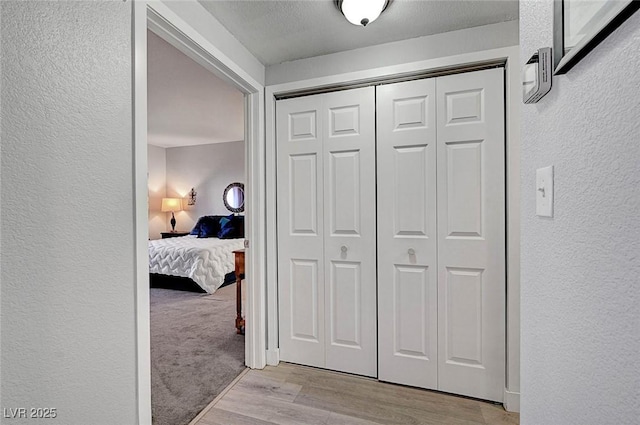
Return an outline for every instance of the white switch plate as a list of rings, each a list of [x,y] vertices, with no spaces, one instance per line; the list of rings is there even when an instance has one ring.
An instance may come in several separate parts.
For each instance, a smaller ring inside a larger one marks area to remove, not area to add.
[[[543,217],[553,217],[553,166],[549,166],[543,168],[537,169],[536,176],[536,215]]]

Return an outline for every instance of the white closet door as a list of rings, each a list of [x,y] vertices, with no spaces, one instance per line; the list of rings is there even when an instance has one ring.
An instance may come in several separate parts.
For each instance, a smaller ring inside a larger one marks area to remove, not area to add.
[[[439,366],[438,370],[439,390],[497,401],[503,401],[505,366],[505,194],[503,72],[501,68],[437,78],[437,117],[438,230]]]
[[[324,122],[323,145],[324,167],[324,216],[325,302],[326,368],[374,377],[377,371],[376,308],[375,171],[375,91],[372,87],[325,94],[323,100]]]
[[[377,359],[376,355],[375,202],[375,132],[374,87],[279,101],[276,105],[278,165],[278,253],[280,344],[281,360],[369,376],[376,376]]]
[[[277,170],[278,276],[280,356],[282,360],[320,367],[325,366],[325,337],[324,333],[325,311],[323,243],[324,224],[323,211],[323,182],[322,111],[322,95],[278,101],[276,107],[277,147]]]
[[[426,79],[381,86],[377,88],[377,98],[378,236],[378,277],[379,379],[386,381],[433,389],[437,388],[437,277],[436,254],[436,155],[435,79]]]

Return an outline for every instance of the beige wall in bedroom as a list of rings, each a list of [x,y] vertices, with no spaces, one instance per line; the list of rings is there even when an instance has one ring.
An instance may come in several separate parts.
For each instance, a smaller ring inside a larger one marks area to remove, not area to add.
[[[176,230],[190,230],[201,215],[223,215],[231,213],[225,208],[222,199],[223,192],[227,185],[233,182],[245,182],[245,146],[243,141],[182,147],[164,148],[148,144],[149,225],[149,239],[160,239],[160,233],[171,229],[170,222],[170,214],[160,212],[162,197],[175,197],[184,198],[183,202],[185,210],[175,214],[177,222]],[[186,206],[187,196],[192,187],[197,191],[196,206]]]
[[[225,208],[222,198],[223,192],[227,185],[233,182],[245,183],[245,145],[244,141],[171,148],[166,148],[166,192],[169,197],[186,197],[193,186],[198,195],[196,205],[190,207],[185,205],[186,210],[176,214],[177,230],[190,230],[201,215],[223,215],[231,213]],[[167,215],[167,224],[171,215]]]
[[[161,208],[162,198],[166,197],[166,149],[153,145],[148,145],[148,150],[147,154],[148,160],[148,172],[149,220],[149,239],[157,239],[161,238],[161,232],[167,231],[167,213],[162,213]]]

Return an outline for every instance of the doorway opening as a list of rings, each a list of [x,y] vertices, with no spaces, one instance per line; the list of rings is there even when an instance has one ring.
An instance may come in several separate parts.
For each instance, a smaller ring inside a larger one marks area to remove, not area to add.
[[[149,199],[149,240],[151,355],[151,402],[153,424],[187,424],[245,369],[244,329],[235,328],[236,315],[242,316],[242,308],[236,309],[236,303],[242,304],[240,286],[236,281],[234,252],[244,248],[244,184],[245,178],[244,95],[152,32],[147,31],[147,152]]]
[[[241,93],[243,116],[244,142],[242,167],[238,167],[243,178],[229,180],[217,195],[206,189],[200,192],[190,180],[186,195],[181,187],[166,187],[167,196],[174,196],[182,202],[184,195],[187,203],[195,196],[196,207],[205,203],[204,198],[217,198],[222,206],[224,190],[231,183],[244,183],[244,220],[243,224],[234,223],[234,228],[245,228],[244,236],[237,238],[245,248],[246,266],[243,283],[246,288],[243,316],[245,320],[244,365],[253,368],[262,368],[266,364],[264,328],[265,324],[265,289],[259,285],[251,285],[255,282],[264,282],[265,264],[261,259],[264,255],[265,232],[264,221],[264,132],[259,117],[264,115],[263,86],[241,67],[227,57],[216,45],[217,40],[207,39],[163,3],[133,2],[135,59],[134,80],[134,158],[136,273],[136,326],[138,423],[152,424],[151,363],[151,315],[149,246],[151,242],[149,208],[151,201],[149,197],[147,127],[149,111],[147,107],[147,44],[148,30],[184,54],[208,71]],[[161,203],[159,212],[166,218],[160,220],[170,230],[173,226],[165,224],[173,214],[177,222],[175,230],[192,232],[200,216],[192,217],[194,210],[186,209],[163,213]],[[229,320],[231,333],[236,333],[235,294],[233,307]],[[231,221],[240,214],[226,210],[226,213],[216,214]],[[221,295],[226,287],[222,286],[214,295]],[[229,272],[226,279],[233,279]],[[217,224],[222,226],[220,219]]]

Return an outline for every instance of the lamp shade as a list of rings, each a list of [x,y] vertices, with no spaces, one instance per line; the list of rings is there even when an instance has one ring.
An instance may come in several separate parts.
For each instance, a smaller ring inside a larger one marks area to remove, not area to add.
[[[377,19],[388,4],[388,0],[338,0],[338,6],[347,20],[354,25],[365,26]]]
[[[181,211],[182,209],[182,203],[180,198],[163,198],[162,201],[161,212],[170,212]]]

